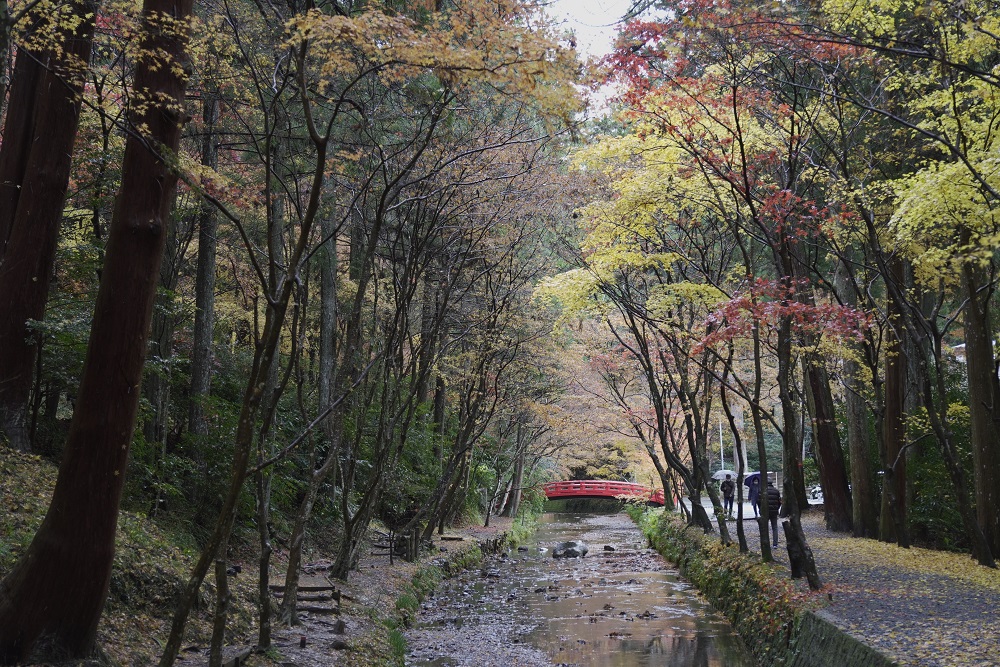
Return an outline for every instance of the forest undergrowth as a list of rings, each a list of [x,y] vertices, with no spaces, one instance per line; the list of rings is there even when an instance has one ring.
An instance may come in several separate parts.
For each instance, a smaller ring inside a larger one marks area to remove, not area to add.
[[[168,530],[142,514],[122,511],[118,523],[115,556],[106,609],[99,627],[98,643],[107,655],[122,666],[155,664],[168,631],[176,589],[185,579],[198,552],[194,537],[179,530]],[[57,468],[40,456],[22,454],[0,446],[0,555],[0,576],[11,570],[18,554],[24,551],[44,518],[55,483]],[[249,640],[255,631],[254,614],[255,583],[253,576],[241,576],[229,581],[233,597],[230,629],[233,641]],[[189,625],[186,648],[207,646],[211,635],[211,602],[214,592],[210,579],[203,588],[197,612]]]
[[[348,629],[340,641],[333,640],[332,623],[307,617],[299,627],[272,626],[276,646],[254,654],[246,665],[279,665],[291,658],[300,667],[341,664],[363,666],[402,663],[401,648],[393,641],[396,627],[406,621],[405,601],[417,594],[427,595],[425,580],[440,563],[449,562],[448,568],[460,568],[478,552],[479,540],[494,539],[502,535],[516,540],[533,530],[531,519],[514,524],[508,519],[494,518],[489,529],[474,524],[450,530],[448,535],[456,541],[440,542],[417,563],[408,563],[398,558],[391,564],[387,555],[369,549],[347,582],[334,582],[345,593],[341,617]],[[118,523],[115,560],[107,605],[98,631],[98,644],[109,659],[121,666],[138,667],[157,663],[167,634],[177,588],[185,579],[198,552],[195,537],[182,529],[168,528],[144,515],[122,510]],[[9,571],[45,517],[58,469],[48,460],[0,446],[0,576]],[[234,543],[232,558],[242,571],[228,581],[233,597],[226,643],[231,646],[255,646],[257,635],[256,602],[257,568],[253,544]],[[214,588],[211,575],[203,585],[197,608],[188,627],[178,664],[204,664],[211,636]],[[306,563],[328,562],[327,545],[312,545]],[[271,583],[281,583],[283,556],[279,548],[274,559]],[[307,637],[307,650],[299,650],[299,638]]]

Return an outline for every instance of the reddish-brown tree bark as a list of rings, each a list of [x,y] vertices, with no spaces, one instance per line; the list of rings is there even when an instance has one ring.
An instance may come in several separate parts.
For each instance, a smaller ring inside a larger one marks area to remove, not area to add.
[[[137,66],[133,99],[157,101],[134,112],[131,122],[138,130],[128,139],[123,164],[123,178],[112,219],[87,356],[64,457],[49,510],[32,543],[0,585],[0,658],[5,662],[46,658],[32,653],[36,645],[65,656],[84,657],[93,651],[97,627],[107,594],[113,557],[116,523],[131,438],[134,429],[145,350],[164,243],[167,214],[177,178],[151,146],[170,153],[179,146],[181,115],[186,80],[181,67],[165,66],[161,58],[146,57]],[[181,27],[192,9],[192,0],[146,0],[142,52],[160,54],[182,64],[188,31]]]
[[[824,498],[824,512],[827,529],[846,532],[853,530],[853,517],[847,470],[838,431],[835,410],[827,372],[822,366],[806,361],[805,390],[817,448],[816,455]]]
[[[74,14],[82,20],[73,33],[64,34],[64,48],[38,51],[22,47],[17,56],[9,109],[0,146],[0,379],[0,432],[15,449],[30,451],[26,421],[37,346],[28,330],[28,321],[42,319],[47,300],[60,223],[71,167],[71,158],[80,115],[81,72],[90,59],[97,2],[84,0],[72,3]]]
[[[881,541],[895,542],[904,547],[910,547],[906,499],[906,467],[904,397],[906,382],[906,362],[901,338],[905,329],[902,321],[903,315],[895,299],[890,299],[887,308],[890,325],[887,329],[885,350],[885,383],[884,396],[885,404],[881,451],[883,470],[883,490],[879,531]],[[894,278],[902,284],[903,267],[899,260],[894,260],[890,267]]]

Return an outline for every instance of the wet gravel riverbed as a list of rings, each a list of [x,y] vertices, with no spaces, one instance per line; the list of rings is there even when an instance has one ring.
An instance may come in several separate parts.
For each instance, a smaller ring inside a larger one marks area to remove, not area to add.
[[[406,664],[443,667],[567,665],[621,667],[648,665],[679,667],[748,667],[753,663],[729,625],[653,550],[646,548],[640,531],[625,514],[603,515],[545,514],[533,539],[523,547],[447,581],[423,604],[413,628],[406,632],[408,647]],[[582,540],[590,549],[584,558],[552,558],[552,549],[562,541]]]

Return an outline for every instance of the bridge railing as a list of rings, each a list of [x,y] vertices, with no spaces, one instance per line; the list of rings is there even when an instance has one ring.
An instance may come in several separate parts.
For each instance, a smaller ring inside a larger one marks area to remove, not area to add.
[[[644,498],[653,503],[662,505],[664,500],[663,490],[653,490],[640,484],[616,481],[598,480],[572,480],[546,483],[543,488],[547,498],[552,499],[570,497],[591,497],[595,496],[623,498]]]

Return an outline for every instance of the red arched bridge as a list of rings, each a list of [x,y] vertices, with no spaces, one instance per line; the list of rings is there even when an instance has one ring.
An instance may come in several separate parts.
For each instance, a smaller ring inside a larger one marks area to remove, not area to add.
[[[546,497],[550,500],[566,498],[602,498],[606,497],[622,499],[644,499],[648,504],[664,505],[664,493],[662,489],[654,490],[639,484],[615,481],[595,480],[573,480],[546,483],[543,487]]]

